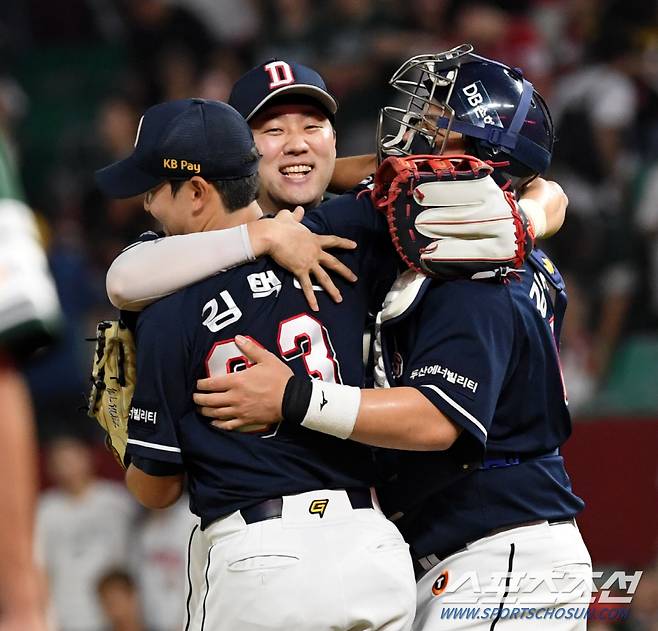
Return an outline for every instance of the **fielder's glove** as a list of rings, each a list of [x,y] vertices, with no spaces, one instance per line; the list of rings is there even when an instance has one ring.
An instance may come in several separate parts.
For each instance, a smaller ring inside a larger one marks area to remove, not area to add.
[[[106,445],[122,468],[126,469],[125,454],[128,437],[128,418],[136,381],[136,352],[132,334],[122,321],[101,321],[97,327],[97,334],[91,376],[91,388],[89,396],[87,413],[89,417],[95,418],[107,434],[105,439]]]
[[[393,242],[403,261],[414,271],[444,279],[467,278],[486,278],[521,266],[534,247],[534,234],[532,225],[517,204],[513,193],[500,189],[491,176],[492,166],[475,157],[466,155],[452,156],[419,155],[403,157],[388,157],[380,166],[375,176],[374,188],[371,194],[374,205],[386,214]]]

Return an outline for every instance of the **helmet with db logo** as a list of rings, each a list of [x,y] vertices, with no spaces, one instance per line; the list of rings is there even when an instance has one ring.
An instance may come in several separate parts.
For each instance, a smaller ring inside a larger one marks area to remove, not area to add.
[[[405,106],[388,106],[381,109],[378,133],[378,148],[380,160],[386,157],[429,153],[440,154],[444,151],[451,131],[461,134],[465,141],[464,151],[491,163],[496,168],[494,174],[499,184],[518,187],[546,171],[550,163],[554,140],[553,123],[546,103],[520,70],[474,54],[472,45],[464,44],[445,52],[416,56],[406,61],[392,76],[390,84],[407,98]]]

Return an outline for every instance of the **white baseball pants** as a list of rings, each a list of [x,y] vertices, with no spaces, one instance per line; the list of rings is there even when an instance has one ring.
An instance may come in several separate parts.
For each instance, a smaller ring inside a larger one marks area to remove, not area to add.
[[[535,524],[517,527],[481,539],[443,560],[420,579],[418,585],[417,615],[413,627],[414,631],[441,631],[445,630],[494,631],[525,630],[530,631],[585,631],[587,623],[587,611],[592,590],[592,574],[591,559],[575,522],[564,522],[553,524],[544,521]]]
[[[296,631],[407,631],[411,629],[416,603],[416,587],[408,547],[396,527],[384,517],[378,507],[367,509],[353,509],[345,492],[340,490],[320,490],[283,498],[282,517],[246,524],[239,511],[212,523],[203,533],[198,529],[193,533],[189,565],[191,590],[187,598],[190,615],[187,631],[263,631],[267,630]]]

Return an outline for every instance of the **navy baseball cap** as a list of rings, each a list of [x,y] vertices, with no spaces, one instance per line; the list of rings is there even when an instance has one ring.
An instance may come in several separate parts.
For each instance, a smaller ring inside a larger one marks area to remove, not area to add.
[[[259,159],[255,147],[252,132],[245,120],[235,109],[225,103],[196,98],[160,103],[146,110],[139,124],[133,153],[126,158],[97,171],[95,175],[98,186],[108,197],[119,198],[130,197],[144,193],[167,180],[186,180],[197,174],[210,181],[237,179],[252,175],[257,172]]]
[[[284,95],[302,95],[316,101],[328,114],[332,120],[338,108],[337,102],[329,92],[321,76],[315,71],[303,65],[276,59],[272,59],[246,72],[233,86],[228,102],[248,121],[274,98]]]

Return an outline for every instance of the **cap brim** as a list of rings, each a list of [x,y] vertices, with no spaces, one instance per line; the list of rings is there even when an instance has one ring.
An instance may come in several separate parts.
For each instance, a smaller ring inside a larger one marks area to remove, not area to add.
[[[138,167],[133,155],[125,159],[114,163],[95,172],[95,179],[101,191],[110,198],[127,198],[143,194],[163,182],[167,178],[151,175],[146,173]]]
[[[316,86],[308,84],[293,84],[288,86],[284,86],[272,92],[255,107],[245,118],[248,121],[258,113],[273,99],[284,94],[299,94],[311,97],[317,101],[328,111],[333,115],[337,112],[338,105],[335,99],[327,92]]]

